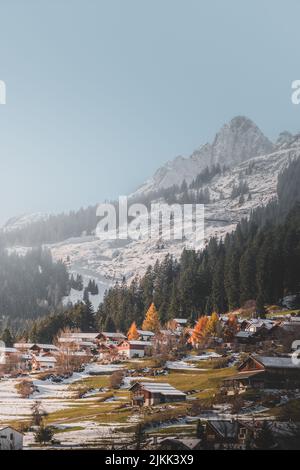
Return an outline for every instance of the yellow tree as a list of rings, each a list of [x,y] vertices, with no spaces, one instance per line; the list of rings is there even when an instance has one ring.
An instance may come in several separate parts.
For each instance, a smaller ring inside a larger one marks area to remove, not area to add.
[[[218,336],[220,332],[220,323],[218,314],[215,312],[213,312],[209,320],[208,321],[206,329],[209,336]]]
[[[154,304],[155,303],[152,303],[149,308],[146,314],[145,319],[142,325],[142,329],[145,331],[151,331],[157,333],[160,329],[160,325],[158,313]]]
[[[135,340],[139,339],[139,335],[140,336],[138,332],[137,327],[135,322],[133,322],[130,327],[127,334],[128,340]]]
[[[208,319],[207,316],[201,316],[198,320],[192,332],[192,334],[190,340],[193,346],[198,347],[205,338],[207,326]]]

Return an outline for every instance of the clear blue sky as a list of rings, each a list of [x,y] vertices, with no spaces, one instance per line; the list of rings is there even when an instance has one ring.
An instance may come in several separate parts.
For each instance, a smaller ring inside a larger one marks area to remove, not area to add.
[[[0,0],[0,78],[7,84],[7,104],[0,107],[1,210],[0,220],[22,213],[41,211],[45,212],[71,209],[130,192],[162,164],[179,154],[188,155],[202,143],[211,140],[220,126],[237,114],[246,115],[254,120],[270,138],[275,138],[281,130],[300,131],[300,106],[291,105],[291,81],[300,78],[299,48],[300,40],[300,1],[293,0],[125,0]]]

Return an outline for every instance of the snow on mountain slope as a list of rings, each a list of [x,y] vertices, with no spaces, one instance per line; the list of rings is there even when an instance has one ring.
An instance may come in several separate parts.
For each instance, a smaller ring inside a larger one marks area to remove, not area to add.
[[[181,183],[184,179],[189,183],[206,167],[218,163],[227,167],[226,171],[215,176],[203,189],[208,189],[211,202],[205,206],[205,225],[204,238],[193,245],[197,249],[203,247],[213,235],[220,239],[233,230],[241,219],[248,216],[253,209],[266,204],[277,196],[276,188],[278,175],[291,159],[300,156],[300,136],[292,136],[288,133],[282,133],[276,145],[272,144],[262,133],[252,121],[239,116],[223,127],[211,144],[207,144],[187,158],[179,157],[158,170],[155,175],[133,195],[140,196],[151,191]],[[162,240],[149,238],[144,231],[139,240],[100,240],[93,236],[87,236],[70,239],[48,246],[55,260],[63,259],[72,274],[81,274],[85,286],[91,278],[97,281],[100,295],[90,297],[95,307],[101,300],[106,288],[123,279],[130,280],[136,275],[142,275],[150,264],[162,259],[169,253],[176,257],[180,256],[183,249],[193,241],[189,236],[184,240]],[[239,197],[232,198],[232,191],[242,180],[250,188],[242,201]],[[76,302],[82,298],[82,292],[72,290],[65,302]],[[20,254],[27,250],[22,247],[14,247]],[[176,229],[179,224],[175,217],[174,224]],[[143,222],[142,215],[138,221]],[[192,220],[187,221],[191,226]]]
[[[216,176],[207,186],[210,192],[212,203],[205,205],[205,238],[197,244],[196,248],[202,248],[212,236],[223,237],[234,229],[241,218],[249,216],[250,212],[257,207],[266,204],[277,195],[276,190],[278,175],[291,158],[300,157],[300,142],[298,141],[293,144],[278,146],[275,152],[267,155],[251,158],[236,165],[220,176]],[[154,264],[157,259],[162,260],[168,252],[178,258],[189,240],[177,240],[161,241],[144,237],[137,241],[127,240],[112,240],[102,241],[94,237],[86,237],[74,239],[50,246],[54,258],[67,261],[72,272],[78,272],[84,276],[96,277],[101,284],[101,294],[106,288],[124,277],[128,280],[132,279],[135,275],[144,273],[149,264]],[[242,180],[247,183],[252,198],[245,197],[245,202],[240,204],[239,197],[231,199],[232,188]]]
[[[43,214],[45,213],[37,212],[39,213],[26,214],[19,216],[11,218],[7,221],[3,227],[3,231],[5,232],[9,232],[17,230],[29,225],[35,222],[42,220],[46,220],[49,216],[48,214]]]
[[[176,158],[157,170],[153,177],[144,183],[133,195],[134,196],[156,190],[169,187],[173,185],[180,185],[185,179],[188,184],[206,167],[215,164],[230,166],[236,165],[253,157],[270,153],[274,150],[274,146],[251,120],[245,117],[238,116],[223,126],[216,136],[212,144],[205,144],[193,153],[190,157],[186,158],[180,156]]]

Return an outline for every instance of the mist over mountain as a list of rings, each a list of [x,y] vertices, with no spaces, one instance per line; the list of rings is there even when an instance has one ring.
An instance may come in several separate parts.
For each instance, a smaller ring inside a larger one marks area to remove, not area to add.
[[[300,157],[300,140],[299,135],[294,136],[287,132],[281,133],[277,142],[273,144],[252,121],[245,117],[236,117],[222,127],[211,144],[206,144],[187,158],[178,157],[161,168],[131,196],[135,202],[144,202],[149,206],[150,202],[163,201],[170,203],[205,203],[205,236],[194,248],[198,250],[203,249],[213,236],[220,240],[233,231],[241,220],[249,217],[253,211],[277,199],[278,177],[290,162]],[[143,275],[149,265],[154,265],[157,260],[161,261],[168,253],[178,259],[190,240],[159,240],[150,238],[143,233],[139,240],[100,240],[94,235],[97,222],[95,205],[75,212],[41,217],[14,218],[6,226],[2,236],[2,244],[22,255],[33,247],[41,245],[50,250],[54,260],[62,260],[68,268],[70,274],[82,276],[85,287],[93,278],[97,281],[100,294],[91,299],[96,309],[106,288],[123,279],[129,281],[137,275]],[[84,293],[71,290],[64,302],[78,302]]]

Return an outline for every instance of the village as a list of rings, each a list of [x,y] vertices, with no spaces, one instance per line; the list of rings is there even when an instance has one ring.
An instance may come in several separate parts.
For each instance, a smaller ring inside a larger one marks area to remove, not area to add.
[[[142,325],[132,324],[128,332],[105,331],[86,332],[63,329],[50,345],[21,340],[1,349],[0,382],[0,449],[53,448],[81,448],[87,447],[119,449],[164,449],[168,450],[284,448],[296,446],[300,433],[300,367],[299,362],[300,312],[274,307],[268,309],[263,319],[256,316],[251,305],[226,315],[201,316],[193,321],[177,317],[161,327],[155,305],[151,304]]]

